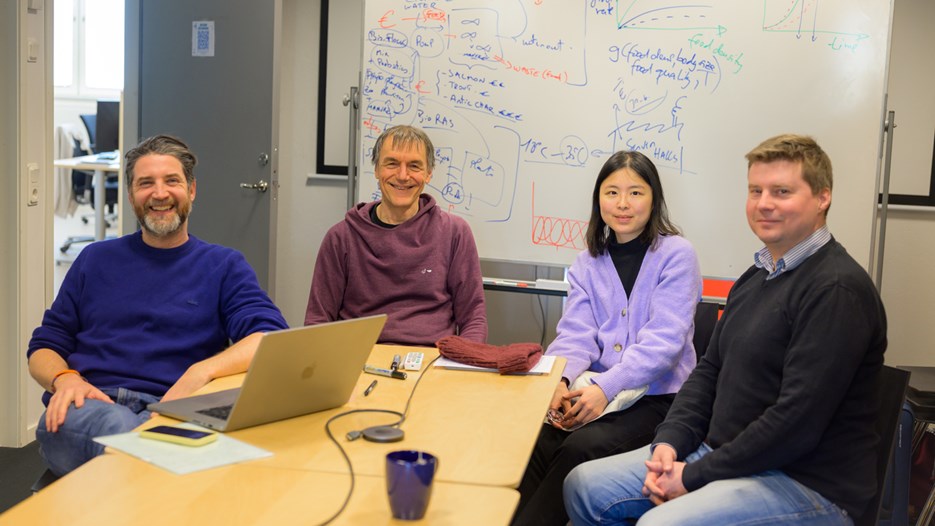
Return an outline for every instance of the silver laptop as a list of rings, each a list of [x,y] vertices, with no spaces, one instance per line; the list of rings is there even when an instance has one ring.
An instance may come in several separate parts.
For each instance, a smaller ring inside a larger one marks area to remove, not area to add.
[[[365,363],[384,326],[386,315],[374,316],[266,333],[261,339],[241,387],[217,392],[148,405],[148,410],[220,431],[231,431],[341,406],[348,401]]]

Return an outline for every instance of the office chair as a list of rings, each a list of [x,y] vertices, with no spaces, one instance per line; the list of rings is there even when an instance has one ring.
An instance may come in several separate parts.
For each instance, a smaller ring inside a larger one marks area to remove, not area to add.
[[[880,403],[875,422],[875,427],[881,439],[878,449],[876,472],[877,490],[862,517],[855,519],[854,526],[877,526],[880,517],[881,505],[886,487],[887,469],[893,459],[898,425],[903,409],[908,384],[909,372],[883,365],[878,398]],[[894,496],[904,493],[908,495],[908,476],[901,480],[899,476],[893,476],[895,488],[892,492]],[[908,496],[905,501],[894,499],[894,503],[902,501],[900,506],[907,507]],[[907,516],[907,509],[901,510],[901,517]],[[896,517],[898,513],[894,508],[892,518]],[[893,475],[898,475],[901,471],[896,469]],[[907,454],[904,462],[910,461]],[[901,458],[896,462],[903,462]]]
[[[89,146],[92,153],[98,153],[95,147],[96,121],[96,114],[81,114],[79,116],[83,123],[87,131],[89,140]]]
[[[105,204],[107,208],[107,212],[104,216],[107,229],[111,227],[113,222],[117,219],[115,208],[118,200],[119,188],[119,175],[115,174],[108,174],[105,178]],[[96,114],[81,114],[79,116],[83,123],[87,131],[91,152],[95,154],[100,153],[96,146],[96,130],[97,118]],[[81,217],[83,224],[88,224],[93,215],[86,215]],[[92,207],[95,200],[91,199]]]
[[[91,196],[94,174],[90,172],[74,169],[73,168],[71,176],[72,188],[75,201],[80,204],[88,204],[93,202]],[[67,253],[71,246],[78,243],[89,243],[96,239],[92,236],[69,236],[60,248],[61,253]],[[80,141],[73,139],[73,150],[72,157],[86,156],[86,152],[81,148]],[[85,217],[81,220],[86,223]]]
[[[91,198],[92,184],[94,173],[88,171],[72,169],[72,188],[74,192],[74,199],[80,204],[90,204],[93,199]],[[77,138],[73,138],[73,148],[72,157],[79,157],[88,154],[81,146],[80,142]]]
[[[883,489],[878,522],[878,526],[901,526],[909,523],[909,508],[910,476],[912,468],[912,457],[913,432],[915,417],[911,405],[907,400],[903,405],[898,421],[892,458],[887,471]]]
[[[931,461],[931,445],[929,441],[932,434],[931,427],[935,421],[935,368],[927,367],[901,367],[911,372],[911,382],[907,392],[907,403],[913,411],[914,422],[911,442],[910,465],[910,492],[913,502],[915,524],[929,526],[935,525],[935,490],[931,483],[933,468]]]
[[[116,210],[115,208],[118,200],[119,186],[118,176],[108,175],[105,176],[105,206],[107,211],[104,215],[104,219],[106,228],[112,227],[117,218]],[[93,214],[84,214],[81,219],[84,224],[88,224],[94,216]],[[90,188],[93,196],[93,175],[92,173]],[[93,209],[95,206],[95,202],[91,197],[90,202]]]
[[[707,349],[713,334],[718,318],[720,307],[717,303],[700,302],[696,307],[696,312],[694,318],[694,328],[693,343],[696,353],[697,358],[699,361]]]

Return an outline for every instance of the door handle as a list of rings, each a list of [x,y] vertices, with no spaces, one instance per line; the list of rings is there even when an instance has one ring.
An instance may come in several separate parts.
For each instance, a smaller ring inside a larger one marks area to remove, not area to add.
[[[262,193],[267,191],[270,184],[262,179],[256,183],[240,183],[240,187],[246,189],[254,189]]]

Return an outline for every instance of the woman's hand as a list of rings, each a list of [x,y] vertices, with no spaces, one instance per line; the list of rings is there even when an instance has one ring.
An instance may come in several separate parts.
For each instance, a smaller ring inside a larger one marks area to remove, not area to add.
[[[572,406],[569,400],[565,396],[568,392],[568,386],[564,377],[556,387],[551,401],[549,407],[549,419],[553,426],[559,429],[562,429],[560,422],[563,416],[570,410]]]
[[[573,391],[567,392],[561,397],[566,404],[576,397],[579,399],[569,408],[564,411],[564,418],[561,423],[561,427],[568,429],[577,427],[587,423],[597,418],[601,414],[608,404],[608,400],[600,386],[596,384],[592,384],[582,389]]]

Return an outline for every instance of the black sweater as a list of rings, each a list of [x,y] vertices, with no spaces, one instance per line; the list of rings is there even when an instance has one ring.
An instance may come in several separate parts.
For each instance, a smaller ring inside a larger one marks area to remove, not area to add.
[[[705,441],[715,450],[683,469],[683,483],[690,492],[712,481],[750,475],[776,468],[822,495],[858,518],[875,491],[876,450],[879,439],[874,430],[878,383],[886,342],[886,323],[883,305],[867,273],[833,239],[796,268],[767,282],[767,271],[751,267],[735,282],[709,348],[678,394],[664,422],[658,427],[655,441],[673,445],[681,460]]]

